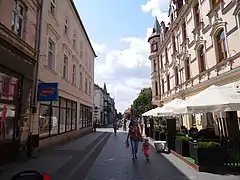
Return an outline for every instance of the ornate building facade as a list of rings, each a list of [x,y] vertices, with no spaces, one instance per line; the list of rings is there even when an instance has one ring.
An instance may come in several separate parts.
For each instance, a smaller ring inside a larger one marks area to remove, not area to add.
[[[176,98],[187,99],[193,95],[198,93],[213,84],[222,86],[234,82],[240,78],[240,47],[238,42],[240,38],[240,0],[195,0],[191,1],[183,0],[172,0],[170,3],[169,15],[170,19],[170,23],[166,24],[155,19],[155,22],[152,34],[147,41],[150,43],[151,51],[149,58],[151,62],[151,75],[153,95],[153,102],[159,106]],[[185,117],[184,125],[190,128],[193,124],[203,128],[204,126],[203,117],[197,115],[194,117]]]

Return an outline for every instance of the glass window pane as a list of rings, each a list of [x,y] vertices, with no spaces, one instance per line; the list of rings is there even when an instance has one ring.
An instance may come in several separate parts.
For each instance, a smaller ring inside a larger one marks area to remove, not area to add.
[[[57,101],[52,101],[52,106],[59,107],[59,103],[61,102]]]
[[[59,125],[58,127],[59,121],[59,107],[54,107],[53,105],[52,110],[52,120],[51,124],[52,122],[51,135],[58,134],[58,129]]]
[[[67,131],[71,131],[71,109],[67,108],[66,110],[67,116],[67,125],[66,129]]]
[[[83,113],[82,112],[82,105],[80,103],[79,108],[79,129],[83,127],[82,118]]]
[[[42,105],[41,103],[40,107],[39,120],[39,131],[40,137],[44,137],[49,135],[50,128],[49,125],[50,106],[48,105]]]
[[[75,130],[76,128],[77,112],[76,110],[72,110],[72,130]]]
[[[64,107],[65,109],[66,105],[66,99],[61,97],[60,100],[60,107]]]
[[[66,118],[66,109],[64,108],[60,108],[60,133],[65,132],[65,128]]]
[[[67,108],[71,109],[72,107],[72,101],[71,100],[67,100]]]

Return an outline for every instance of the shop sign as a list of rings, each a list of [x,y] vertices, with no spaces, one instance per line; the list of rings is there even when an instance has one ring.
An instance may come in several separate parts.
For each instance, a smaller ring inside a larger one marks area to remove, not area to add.
[[[58,101],[59,97],[59,92],[58,83],[39,83],[38,86],[38,101]]]

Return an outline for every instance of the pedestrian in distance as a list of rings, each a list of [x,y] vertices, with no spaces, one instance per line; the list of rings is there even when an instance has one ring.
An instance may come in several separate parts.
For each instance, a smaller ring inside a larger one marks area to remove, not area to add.
[[[150,145],[149,140],[150,139],[146,138],[145,137],[144,142],[142,145],[142,150],[147,161],[149,161],[150,149]]]
[[[136,121],[132,121],[132,125],[130,126],[129,131],[127,137],[126,144],[129,144],[129,140],[130,138],[130,143],[132,151],[132,159],[134,160],[138,158],[137,156],[138,150],[139,142],[142,141],[142,135],[141,135],[139,127]]]
[[[115,121],[113,124],[114,133],[116,137],[117,131],[117,123]]]

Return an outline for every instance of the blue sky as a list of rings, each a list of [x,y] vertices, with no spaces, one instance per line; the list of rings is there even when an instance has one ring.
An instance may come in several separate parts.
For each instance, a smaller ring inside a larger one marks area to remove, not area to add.
[[[146,33],[146,29],[152,25],[152,18],[150,14],[142,13],[141,4],[147,1],[143,0],[83,0],[75,0],[79,13],[91,39],[95,42],[102,43],[106,43],[111,47],[117,47],[119,39],[123,37],[128,37],[132,36],[139,37],[144,37]]]
[[[95,61],[95,83],[102,87],[105,81],[109,92],[115,99],[117,111],[123,111],[130,106],[132,102],[137,96],[141,88],[148,87],[150,86],[150,61],[148,60],[149,46],[147,39],[150,34],[153,25],[154,17],[157,16],[160,22],[168,20],[166,10],[168,6],[168,0],[89,0],[74,0],[79,13],[89,37],[98,56]]]

